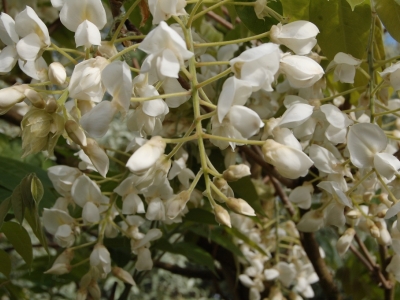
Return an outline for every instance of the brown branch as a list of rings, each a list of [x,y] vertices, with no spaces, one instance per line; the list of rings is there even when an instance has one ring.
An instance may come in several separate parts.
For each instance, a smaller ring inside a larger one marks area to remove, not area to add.
[[[232,23],[229,22],[217,14],[211,11],[207,12],[207,15],[225,27],[230,30],[233,30],[234,27],[233,27]]]
[[[373,269],[373,271],[377,276],[379,280],[382,284],[385,289],[389,290],[393,287],[391,282],[387,280],[382,272],[380,265],[375,263],[375,262],[372,258],[368,250],[363,242],[357,234],[355,234],[354,239],[358,245],[361,251]]]
[[[324,291],[326,295],[326,299],[333,300],[338,300],[342,299],[342,298],[330,272],[327,267],[324,260],[320,255],[319,249],[319,245],[316,240],[314,233],[306,233],[300,232],[300,236],[301,242],[306,253],[313,266],[315,271],[319,278],[319,283]]]
[[[373,267],[357,249],[357,248],[352,245],[350,245],[350,249],[356,256],[368,269],[368,270],[372,272],[373,271]]]
[[[7,0],[2,0],[2,10],[3,12],[8,14],[8,9]]]
[[[289,200],[285,192],[279,182],[275,178],[271,176],[270,179],[274,187],[276,192],[279,196],[284,206],[292,218],[294,216],[296,212],[293,206]]]

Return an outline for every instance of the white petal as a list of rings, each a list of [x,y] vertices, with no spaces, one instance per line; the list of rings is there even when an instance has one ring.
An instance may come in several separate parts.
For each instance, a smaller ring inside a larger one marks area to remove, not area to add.
[[[98,207],[92,202],[87,202],[83,207],[82,213],[82,217],[85,223],[96,223],[100,221],[100,215]]]
[[[247,82],[240,80],[235,77],[229,77],[224,83],[218,102],[218,118],[219,122],[223,122],[222,121],[230,109],[232,105],[243,105],[246,103],[252,92],[252,88]]]
[[[82,127],[90,136],[95,137],[101,137],[105,135],[108,130],[110,124],[114,117],[117,112],[117,108],[109,101],[105,100],[96,105],[91,111],[82,116],[80,123]],[[98,121],[101,120],[101,122]]]
[[[75,180],[73,185],[71,189],[71,194],[73,199],[75,203],[82,207],[88,202],[99,202],[102,195],[100,190],[98,186],[91,180],[85,175],[82,175]]]
[[[43,73],[47,74],[47,64],[43,58],[44,57],[39,57],[37,60],[33,61],[28,61],[24,62],[24,61],[20,59],[18,60],[18,64],[22,71],[27,75],[34,79],[39,80],[41,79],[41,74]]]
[[[125,214],[130,214],[143,213],[145,212],[144,205],[141,199],[137,194],[132,193],[125,197],[123,201],[122,213]]]
[[[336,127],[339,128],[344,128],[349,126],[353,124],[353,122],[347,115],[340,111],[340,109],[335,106],[331,104],[325,104],[320,107],[321,110],[325,115],[328,121],[331,125]]]
[[[90,48],[92,44],[93,45],[101,45],[101,35],[99,30],[96,26],[96,25],[87,20],[86,20],[80,24],[77,29],[75,35],[75,39],[76,47],[83,46],[85,46],[85,48]]]
[[[16,47],[19,57],[23,59],[23,60],[32,61],[36,60],[42,45],[41,41],[39,37],[36,33],[31,33],[20,40],[16,45]]]
[[[180,63],[178,59],[173,51],[167,48],[163,51],[159,57],[157,57],[157,71],[162,75],[166,77],[178,78],[178,74],[180,69]]]
[[[15,30],[15,21],[7,14],[2,12],[0,16],[0,38],[4,44],[9,45],[7,46],[12,46],[19,41],[19,39],[18,35]]]
[[[142,239],[136,243],[135,242],[132,246],[132,250],[140,248],[144,246],[148,243],[150,242],[158,239],[161,238],[162,234],[161,230],[156,228],[152,228],[154,229],[150,229],[146,234],[143,239]]]
[[[264,126],[264,124],[257,114],[252,110],[246,107],[238,105],[233,105],[229,111],[229,118],[230,122],[241,134],[246,139],[258,133],[260,128]]]
[[[314,190],[312,186],[313,185],[303,185],[305,186],[300,186],[293,189],[289,196],[289,200],[293,203],[297,204],[297,206],[303,209],[309,209],[311,206],[311,196]]]
[[[99,146],[95,140],[87,138],[87,146],[83,148],[84,151],[86,155],[87,155],[94,166],[99,173],[101,175],[105,178],[109,168],[109,160],[107,155],[103,149]]]
[[[329,174],[330,173],[337,173],[337,170],[334,168],[341,163],[337,160],[337,159],[330,151],[323,147],[314,144],[310,147],[309,154],[310,158],[313,160],[315,167],[319,169],[318,170]]]
[[[278,126],[290,128],[293,128],[298,126],[305,122],[312,115],[314,107],[308,104],[299,103],[295,103],[288,108],[282,116]]]
[[[147,102],[143,103],[142,109],[145,114],[149,116],[154,117],[165,115],[168,110],[168,106],[167,105],[164,101],[160,99],[156,99],[156,100],[145,101]]]
[[[24,37],[34,32],[40,36],[40,40],[46,45],[48,46],[51,44],[48,30],[46,26],[43,21],[39,18],[34,10],[27,5],[25,10],[16,15],[15,20],[15,29],[20,37]]]
[[[351,162],[358,168],[364,168],[373,167],[373,159],[375,154],[385,149],[387,145],[387,138],[385,134],[380,127],[374,124],[368,123],[360,123],[352,126],[350,128],[347,139],[348,143],[347,146],[349,150]]]
[[[387,153],[377,153],[374,157],[374,167],[379,174],[384,177],[388,180],[393,180],[395,175],[396,173],[397,175],[399,168],[400,170],[400,162],[394,155]]]
[[[96,25],[98,29],[102,29],[105,25],[107,21],[106,16],[105,10],[101,1],[102,0],[66,0],[60,12],[60,19],[63,25],[71,31],[75,32],[80,24],[84,21],[88,20]]]

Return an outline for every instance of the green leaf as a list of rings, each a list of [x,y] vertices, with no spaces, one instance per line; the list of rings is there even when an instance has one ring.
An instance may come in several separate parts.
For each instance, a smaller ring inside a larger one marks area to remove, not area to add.
[[[310,0],[281,0],[283,11],[283,16],[287,18],[289,22],[292,22],[298,20],[308,20],[309,18],[309,10]]]
[[[38,212],[36,207],[30,209],[27,208],[25,212],[25,219],[28,223],[32,229],[33,232],[38,239],[41,244],[45,249],[48,254],[49,252],[47,242],[47,240],[45,236]]]
[[[51,191],[54,189],[52,183],[48,177],[47,172],[38,167],[6,157],[0,156],[0,174],[2,174],[0,177],[0,186],[8,190],[14,190],[20,183],[23,178],[31,173],[35,173],[42,183],[43,184],[44,194],[42,201],[40,203],[40,208],[47,208],[52,207],[56,199],[55,194]]]
[[[44,194],[44,190],[43,185],[40,180],[36,175],[37,174],[33,174],[32,177],[31,186],[31,190],[32,196],[36,203],[38,205],[41,200],[42,199]]]
[[[232,252],[235,255],[243,257],[243,254],[239,248],[239,247],[234,244],[230,235],[229,235],[224,231],[223,227],[216,227],[211,230],[208,229],[208,227],[206,231],[203,226],[193,226],[188,229],[198,235],[208,239],[210,239],[217,244]]]
[[[188,258],[192,262],[206,267],[210,270],[215,273],[214,260],[212,256],[202,248],[192,243],[184,242],[176,243],[171,245],[168,240],[164,238],[160,238],[153,246],[160,250],[175,254],[179,254],[184,256]]]
[[[11,198],[8,198],[1,202],[0,207],[0,230],[2,226],[2,225],[7,214],[11,207]]]
[[[319,28],[320,32],[317,36],[318,43],[322,49],[323,53],[329,60],[333,60],[334,56],[339,52],[350,54],[355,57],[361,59],[365,57],[370,29],[371,19],[371,9],[368,1],[359,5],[352,11],[350,6],[346,0],[329,1],[323,0],[314,0],[310,2],[310,10],[309,12],[310,20]]]
[[[262,215],[265,216],[264,210],[263,209],[260,203],[259,197],[256,190],[254,185],[249,176],[245,177],[244,177],[237,181],[233,182],[229,182],[229,184],[233,190],[235,195],[235,197],[244,199],[257,213]]]
[[[400,14],[400,7],[399,3],[394,0],[375,0],[375,9],[378,15],[384,26],[393,38],[398,42],[400,42],[400,32],[399,28]]]
[[[8,253],[1,249],[0,250],[0,272],[4,274],[4,275],[8,277],[11,271],[11,261]]]
[[[245,6],[235,5],[235,7],[237,14],[241,20],[248,29],[254,33],[259,34],[264,33],[270,30],[271,26],[278,24],[277,20],[271,17],[266,17],[262,20],[257,17],[253,6]],[[268,6],[275,11],[280,14],[282,14],[282,4],[278,1],[268,1]],[[235,0],[235,2],[255,2],[252,0]]]
[[[33,258],[33,253],[31,240],[28,233],[25,228],[14,222],[5,222],[2,227],[0,231],[4,233],[8,240],[13,246],[15,250],[19,253],[26,263],[26,264],[30,266],[32,262]]]
[[[24,218],[25,208],[25,207],[22,194],[23,191],[22,190],[21,185],[18,185],[14,190],[12,195],[11,197],[11,201],[14,214],[17,221],[18,221],[21,225]]]
[[[200,208],[193,208],[195,209],[190,209],[188,213],[184,216],[184,221],[191,221],[197,223],[207,224],[212,225],[218,225],[218,223],[216,222],[214,214],[210,212]]]
[[[35,206],[35,204],[34,199],[31,190],[32,174],[27,175],[29,176],[24,177],[20,184],[21,192],[23,203],[26,206],[24,207],[31,208]]]
[[[225,227],[224,230],[231,234],[231,235],[236,237],[240,239],[245,243],[254,249],[255,249],[261,253],[266,256],[268,256],[268,253],[264,252],[266,251],[260,247],[259,246],[257,243],[250,239],[250,238],[234,227],[230,228]]]

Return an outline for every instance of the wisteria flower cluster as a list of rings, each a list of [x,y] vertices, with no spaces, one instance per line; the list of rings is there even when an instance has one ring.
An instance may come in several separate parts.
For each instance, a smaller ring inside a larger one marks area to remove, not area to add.
[[[17,103],[27,103],[28,109],[21,120],[23,157],[43,151],[52,159],[61,139],[66,141],[69,148],[76,152],[79,165],[56,165],[48,168],[48,175],[59,197],[52,207],[45,208],[42,214],[42,223],[56,245],[64,249],[45,274],[64,275],[83,263],[89,268],[80,281],[77,299],[101,299],[99,281],[112,274],[129,285],[136,285],[133,275],[150,270],[159,259],[154,248],[160,240],[167,241],[169,228],[178,229],[187,216],[199,209],[213,213],[217,223],[236,233],[234,243],[241,253],[238,279],[249,291],[249,299],[301,299],[314,297],[313,284],[320,280],[329,281],[321,270],[322,251],[311,233],[332,225],[337,235],[336,249],[340,256],[351,250],[362,256],[353,244],[354,240],[365,251],[362,236],[369,236],[393,255],[391,260],[379,267],[368,252],[363,259],[371,269],[377,271],[382,284],[391,285],[388,273],[400,282],[400,204],[398,144],[400,99],[389,100],[379,94],[384,89],[399,90],[399,63],[389,66],[339,51],[329,63],[318,46],[319,28],[311,22],[303,20],[292,21],[275,15],[268,6],[258,3],[254,7],[262,6],[269,18],[278,17],[279,22],[266,33],[222,42],[207,42],[195,25],[196,19],[213,9],[201,10],[201,1],[148,0],[145,10],[151,15],[152,28],[147,35],[127,34],[128,17],[141,1],[135,1],[129,9],[112,24],[107,23],[106,9],[100,0],[53,0],[52,4],[63,26],[74,33],[76,49],[62,48],[53,43],[47,27],[29,5],[14,18],[3,12],[0,16],[0,38],[5,46],[0,53],[0,73],[7,74],[17,66],[32,80],[0,89],[0,114],[7,114]],[[129,271],[116,266],[104,240],[122,237],[129,241],[133,263]],[[255,204],[233,188],[235,182],[256,186],[259,197],[267,190],[273,190],[269,198]],[[128,143],[111,147],[104,142],[111,133],[116,140],[126,134]],[[90,248],[86,260],[77,262],[74,253]],[[342,90],[358,81],[357,76],[365,77],[367,84]],[[118,121],[124,124],[124,130],[114,131],[113,124]],[[350,100],[343,97],[356,90],[359,98]],[[42,56],[47,52],[53,53],[51,63]],[[369,62],[369,73],[362,66]]]

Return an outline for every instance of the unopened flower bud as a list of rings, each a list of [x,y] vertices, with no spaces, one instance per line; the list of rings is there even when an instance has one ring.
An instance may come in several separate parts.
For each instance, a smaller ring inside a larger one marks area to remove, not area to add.
[[[378,243],[385,246],[389,245],[392,243],[392,239],[390,234],[387,229],[387,227],[385,221],[381,220],[382,221],[378,221],[374,224],[379,228],[380,235],[377,239]]]
[[[381,193],[378,198],[381,203],[385,205],[389,208],[392,206],[392,200],[391,202],[388,198],[388,194],[385,193]]]
[[[87,290],[86,288],[82,289],[83,288],[79,289],[76,296],[76,300],[86,300],[87,298]]]
[[[367,192],[363,194],[363,202],[368,203],[369,203],[374,195],[374,194],[370,192]]]
[[[137,285],[136,284],[133,279],[132,275],[123,269],[118,267],[113,267],[112,270],[113,275],[124,282],[129,284],[133,286]]]
[[[379,228],[375,225],[373,225],[369,227],[370,232],[373,237],[375,238],[379,238],[380,236],[380,232]]]
[[[356,231],[352,228],[348,228],[344,233],[338,240],[336,246],[336,248],[340,256],[344,255],[347,251],[351,244],[355,234],[356,234]]]
[[[24,93],[26,97],[32,104],[34,106],[39,109],[44,109],[46,105],[45,101],[43,99],[39,93],[31,89],[26,89]]]
[[[173,219],[177,217],[179,214],[185,207],[187,202],[189,201],[191,193],[188,191],[183,191],[177,195],[168,203],[167,210],[167,216],[169,219]]]
[[[48,74],[49,79],[53,84],[58,85],[62,85],[65,83],[67,75],[64,67],[61,63],[57,62],[54,62],[49,65]]]
[[[57,258],[54,262],[51,268],[45,272],[43,273],[48,274],[60,275],[64,274],[69,273],[71,269],[70,261],[72,260],[74,255],[73,250],[67,249],[59,256]]]
[[[240,164],[238,165],[233,165],[229,166],[229,168],[223,172],[223,178],[227,181],[236,181],[242,178],[243,177],[248,176],[251,174],[249,166],[248,166],[244,164]]]
[[[214,185],[227,197],[234,197],[234,194],[232,189],[224,178],[220,178],[214,177],[213,182]],[[226,202],[226,198],[220,195],[213,191],[212,190],[212,195],[214,199],[222,203]]]
[[[57,111],[58,107],[58,105],[54,98],[49,98],[47,102],[45,107],[45,111],[48,113],[55,113]]]
[[[97,282],[93,280],[89,285],[87,289],[93,300],[100,300],[101,298],[101,292],[99,286]]]
[[[254,216],[256,215],[254,209],[244,200],[240,198],[227,197],[226,204],[229,208],[230,209],[237,213],[244,214],[242,215]]]
[[[217,204],[215,204],[214,207],[215,218],[218,223],[221,224],[225,225],[231,228],[231,220],[228,211],[221,206]]]
[[[73,142],[82,147],[86,147],[87,143],[86,136],[83,130],[79,125],[78,123],[73,120],[67,120],[65,124],[65,129],[68,135],[71,139]]]
[[[87,138],[87,146],[83,147],[82,148],[84,152],[89,158],[93,165],[99,173],[101,176],[105,177],[108,171],[109,167],[109,160],[107,155],[105,152],[98,144],[94,139]]]
[[[102,41],[100,46],[98,46],[97,50],[101,55],[102,56],[106,58],[109,58],[119,53],[114,45],[114,43],[111,43],[107,41]]]
[[[360,218],[361,214],[358,210],[352,209],[353,210],[348,210],[350,211],[346,212],[346,216],[351,219],[356,219]]]
[[[24,90],[25,90],[27,86],[25,85],[21,85],[19,86],[14,86],[6,88],[0,90],[0,115],[4,114],[9,110],[16,104],[24,100],[26,96],[25,97]]]

